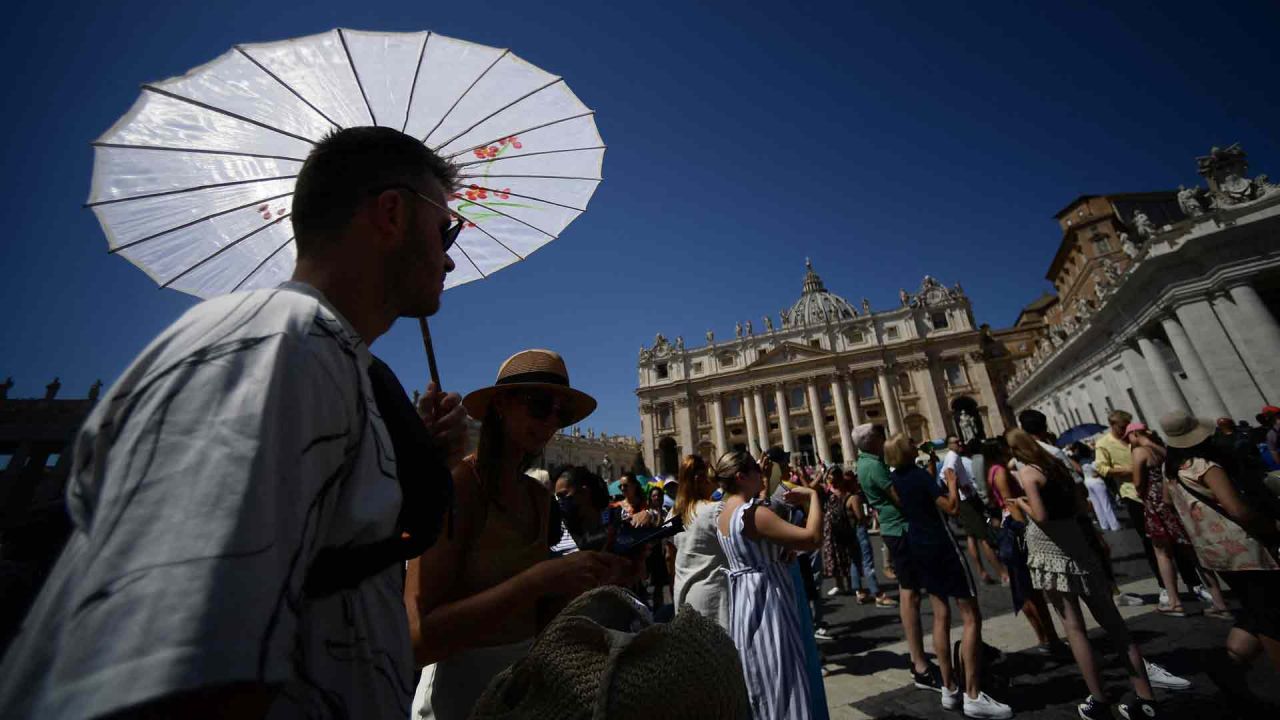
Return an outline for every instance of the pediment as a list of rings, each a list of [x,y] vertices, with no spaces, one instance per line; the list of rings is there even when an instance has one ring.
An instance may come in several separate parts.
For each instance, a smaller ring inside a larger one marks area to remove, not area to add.
[[[791,342],[786,342],[768,351],[768,352],[746,367],[748,369],[756,369],[789,364],[813,359],[831,357],[834,353],[823,349],[806,346]]]

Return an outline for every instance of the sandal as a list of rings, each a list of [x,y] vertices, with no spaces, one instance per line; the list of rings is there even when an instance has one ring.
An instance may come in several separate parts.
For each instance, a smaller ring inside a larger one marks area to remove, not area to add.
[[[855,593],[855,602],[860,605],[865,604],[870,601],[870,597],[866,592]]]
[[[887,596],[880,596],[875,599],[875,606],[883,608],[896,608],[899,604],[897,600]]]
[[[1221,608],[1213,608],[1211,607],[1204,610],[1204,616],[1218,619],[1233,620],[1234,616],[1229,609],[1225,607]]]
[[[1188,616],[1188,614],[1183,607],[1184,606],[1179,605],[1177,606],[1158,606],[1157,611],[1162,614],[1172,617],[1184,618]]]

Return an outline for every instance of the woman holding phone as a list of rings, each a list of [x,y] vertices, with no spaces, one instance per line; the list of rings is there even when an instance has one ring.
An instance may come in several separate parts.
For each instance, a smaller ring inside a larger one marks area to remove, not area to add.
[[[724,485],[725,495],[717,527],[730,571],[730,634],[739,651],[755,720],[790,718],[805,720],[813,717],[807,673],[805,643],[786,551],[811,552],[821,547],[823,514],[820,499],[812,488],[800,486],[786,492],[785,501],[808,509],[804,527],[791,524],[758,498],[766,486],[758,463],[742,450],[724,453],[713,467],[716,478]]]

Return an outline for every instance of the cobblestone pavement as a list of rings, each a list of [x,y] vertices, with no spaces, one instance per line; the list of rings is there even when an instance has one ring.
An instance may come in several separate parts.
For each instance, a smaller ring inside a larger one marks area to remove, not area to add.
[[[819,645],[823,653],[827,698],[833,720],[876,718],[960,718],[959,711],[942,711],[937,693],[916,689],[910,683],[907,654],[897,610],[857,604],[852,597],[824,595],[834,585],[829,579],[823,583],[824,619],[835,639]],[[1144,596],[1147,605],[1120,609],[1148,659],[1193,682],[1192,689],[1180,693],[1156,690],[1162,718],[1224,719],[1242,717],[1227,707],[1227,701],[1207,675],[1209,668],[1224,661],[1220,651],[1231,622],[1200,615],[1201,604],[1184,595],[1184,607],[1193,614],[1186,618],[1165,617],[1154,610],[1159,590],[1145,561],[1137,535],[1128,529],[1107,535],[1121,589]],[[1007,653],[994,669],[1009,685],[989,693],[1012,706],[1017,718],[1078,718],[1075,707],[1089,692],[1071,658],[1052,659],[1028,651],[1037,641],[1024,617],[1012,615],[1008,587],[997,585],[980,588],[984,641]],[[1104,681],[1114,701],[1131,690],[1123,669],[1099,628],[1091,624],[1090,637],[1104,667]],[[1251,689],[1280,709],[1280,680],[1263,658],[1253,666],[1248,678]],[[931,620],[928,600],[923,603],[924,646],[931,656]],[[952,642],[960,639],[959,614],[953,609]],[[883,567],[883,544],[874,536],[878,567]],[[884,583],[893,595],[896,584]],[[1280,717],[1280,711],[1272,711],[1266,717]],[[1063,626],[1054,618],[1060,634]]]

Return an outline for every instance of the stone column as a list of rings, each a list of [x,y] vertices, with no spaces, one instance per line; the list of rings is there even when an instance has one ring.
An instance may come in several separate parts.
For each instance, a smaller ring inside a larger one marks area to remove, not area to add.
[[[1134,414],[1135,418],[1151,426],[1155,426],[1158,422],[1163,405],[1144,358],[1135,347],[1126,345],[1121,352],[1121,357],[1134,394],[1138,402]]]
[[[1175,312],[1193,347],[1200,357],[1211,380],[1228,409],[1231,418],[1250,419],[1266,402],[1233,341],[1228,336],[1209,299],[1201,299],[1178,306]]]
[[[722,401],[722,395],[718,392],[713,392],[710,397],[713,426],[713,441],[716,445],[716,454],[717,456],[726,452],[729,448],[724,420]]]
[[[818,458],[828,465],[832,463],[825,427],[825,413],[822,407],[817,386],[813,379],[808,379],[807,384],[807,392],[813,429],[815,449]]]
[[[1172,347],[1187,376],[1188,381],[1195,393],[1198,401],[1195,410],[1197,416],[1213,419],[1229,415],[1227,408],[1183,327],[1174,316],[1168,316],[1161,319],[1161,323],[1170,341]]]
[[[1191,414],[1191,410],[1179,387],[1160,350],[1150,338],[1140,336],[1137,341],[1142,355],[1150,372],[1152,380],[1159,393],[1162,403],[1153,421],[1158,424],[1160,416],[1167,412],[1181,410]]]
[[[765,390],[762,389],[754,395],[755,412],[758,429],[757,433],[760,443],[760,450],[762,452],[770,447],[770,430],[767,410],[765,404]]]
[[[645,464],[651,471],[655,471],[655,447],[656,441],[655,432],[654,405],[649,402],[640,406],[641,424],[641,442]]]
[[[938,437],[944,436],[948,433],[948,429],[939,396],[939,388],[932,367],[932,361],[928,359],[921,359],[907,363],[917,395],[923,398],[925,414],[929,424],[930,437],[915,438],[919,441],[923,441]]]
[[[753,388],[742,393],[742,412],[746,427],[748,453],[755,457],[759,455],[758,425],[756,421],[754,400],[758,391]]]
[[[1227,308],[1236,318],[1235,327],[1241,331],[1233,338],[1267,401],[1271,403],[1280,402],[1280,326],[1251,286],[1243,284],[1229,289],[1229,294],[1234,305]]]
[[[682,462],[685,455],[697,454],[697,440],[698,436],[695,423],[696,417],[693,412],[692,403],[688,396],[680,396],[675,399],[676,419],[680,426],[679,431],[682,446],[677,454],[677,463]]]
[[[865,423],[865,417],[863,413],[858,395],[858,383],[856,375],[849,373],[847,383],[847,394],[849,405],[851,426],[855,427]]]
[[[966,368],[978,390],[983,404],[987,409],[987,417],[984,424],[986,435],[991,438],[1002,435],[1006,429],[997,394],[986,365],[985,357],[981,351],[974,351],[967,355]]]
[[[789,410],[787,402],[785,387],[784,383],[778,383],[775,387],[775,399],[779,421],[779,425],[783,447],[788,452],[794,452],[794,444],[789,417]]]
[[[845,386],[846,376],[842,374],[837,374],[832,377],[831,384],[831,393],[836,410],[837,423],[844,465],[848,468],[852,464],[854,456],[854,447],[851,434],[853,426],[850,422],[850,417],[845,402]]]
[[[898,434],[901,430],[901,421],[896,396],[892,386],[888,366],[882,366],[877,369],[878,375],[878,383],[880,391],[882,405],[885,412],[889,435]]]

